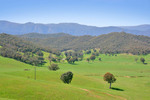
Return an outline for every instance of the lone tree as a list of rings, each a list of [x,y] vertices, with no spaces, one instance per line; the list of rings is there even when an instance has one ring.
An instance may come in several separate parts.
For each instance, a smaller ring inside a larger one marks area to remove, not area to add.
[[[104,81],[108,81],[106,82],[110,83],[110,87],[109,87],[111,90],[111,83],[113,83],[117,80],[116,79],[113,74],[112,74],[108,72],[104,75]]]
[[[52,63],[49,67],[48,66],[49,70],[51,70],[55,71],[59,69],[58,65],[53,63],[53,65]]]
[[[65,83],[69,84],[70,83],[71,83],[73,77],[73,73],[70,71],[67,72],[61,75],[60,79]]]
[[[91,55],[90,58],[93,62],[94,61],[96,57],[95,55]]]
[[[143,57],[139,59],[141,60],[140,61],[144,64],[145,60]]]

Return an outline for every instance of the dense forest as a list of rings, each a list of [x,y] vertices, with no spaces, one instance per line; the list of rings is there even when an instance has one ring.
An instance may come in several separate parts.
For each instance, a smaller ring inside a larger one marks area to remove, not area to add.
[[[100,48],[100,52],[103,53],[124,53],[141,54],[146,54],[150,53],[150,37],[146,36],[136,35],[129,34],[124,32],[115,32],[111,33],[98,36],[91,36],[87,35],[83,36],[74,36],[66,34],[55,34],[55,36],[51,35],[45,35],[34,33],[23,35],[18,36],[25,40],[32,42],[36,44],[40,44],[40,45],[52,48],[55,48],[62,51],[73,49],[74,50],[87,50],[95,48]],[[41,38],[42,37],[44,38]]]

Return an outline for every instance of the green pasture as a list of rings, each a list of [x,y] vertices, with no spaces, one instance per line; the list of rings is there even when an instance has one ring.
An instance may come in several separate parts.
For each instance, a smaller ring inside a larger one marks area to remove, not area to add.
[[[49,53],[44,52],[44,58],[47,63],[41,67],[37,67],[37,78],[38,79],[34,80],[34,69],[35,67],[9,58],[5,58],[0,56],[0,100],[149,100],[150,98],[150,55],[142,56],[137,56],[129,54],[120,54],[116,56],[110,56],[102,54],[93,62],[91,60],[89,63],[85,60],[91,55],[84,55],[83,61],[79,61],[72,64],[68,64],[67,62],[63,62],[57,63],[60,68],[58,71],[52,71],[48,70],[47,66],[49,66],[49,61],[48,59]],[[109,84],[103,80],[103,75],[107,72],[113,73],[117,80],[114,84],[112,84],[113,89],[109,89]],[[60,79],[61,74],[68,71],[72,71],[74,74],[73,80],[72,80],[71,84],[64,84]],[[145,58],[147,64],[142,64],[139,59],[136,63],[134,59],[137,58],[136,57],[140,59],[141,57]],[[103,60],[98,62],[99,57]],[[30,69],[27,71],[24,69]]]

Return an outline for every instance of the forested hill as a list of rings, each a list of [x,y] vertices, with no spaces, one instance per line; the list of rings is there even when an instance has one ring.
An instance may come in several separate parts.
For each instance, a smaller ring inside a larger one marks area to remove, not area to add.
[[[56,37],[40,38],[27,37],[21,37],[25,40],[32,41],[33,43],[40,44],[44,46],[48,46],[54,48],[56,48],[60,50],[74,49],[77,50],[87,49],[96,48],[100,48],[103,53],[107,52],[124,53],[142,54],[145,54],[150,53],[150,37],[137,35],[134,35],[123,32],[113,32],[108,34],[97,36],[87,36],[89,35],[81,36],[75,36],[67,35],[69,36]]]
[[[58,55],[60,55],[60,52],[51,48],[47,48],[46,46],[40,46],[42,45],[31,43],[33,42],[26,41],[22,39],[15,36],[10,35],[3,33],[4,34],[0,34],[0,47],[1,45],[0,51],[0,55],[4,57],[12,58],[20,61],[23,62],[34,65],[41,65],[45,63],[43,56],[43,51],[44,51]]]

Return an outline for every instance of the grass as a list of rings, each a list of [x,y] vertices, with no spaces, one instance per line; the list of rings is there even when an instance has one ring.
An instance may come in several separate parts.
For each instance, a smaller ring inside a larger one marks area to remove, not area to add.
[[[88,63],[85,59],[91,55],[85,55],[83,61],[75,62],[75,64],[68,64],[67,62],[63,63],[59,63],[60,70],[56,71],[49,71],[47,67],[49,64],[47,57],[50,55],[44,51],[44,58],[47,63],[42,67],[37,67],[37,80],[34,80],[34,67],[30,65],[8,58],[0,57],[0,100],[13,100],[11,99],[20,100],[149,100],[150,98],[149,91],[150,93],[150,55],[142,56],[138,56],[124,54],[120,54],[116,56],[111,56],[101,55],[94,60],[96,61]],[[72,71],[74,73],[74,77],[71,84],[64,84],[60,79],[61,74],[68,71]],[[106,72],[110,72],[110,73],[114,74],[118,81],[112,84],[113,89],[109,89],[109,84],[103,80],[103,76]],[[137,57],[140,59],[140,57],[145,57],[147,65],[142,64],[139,60],[136,62],[133,60]],[[103,61],[97,61],[100,56]],[[28,71],[24,71],[24,69],[31,69]]]

